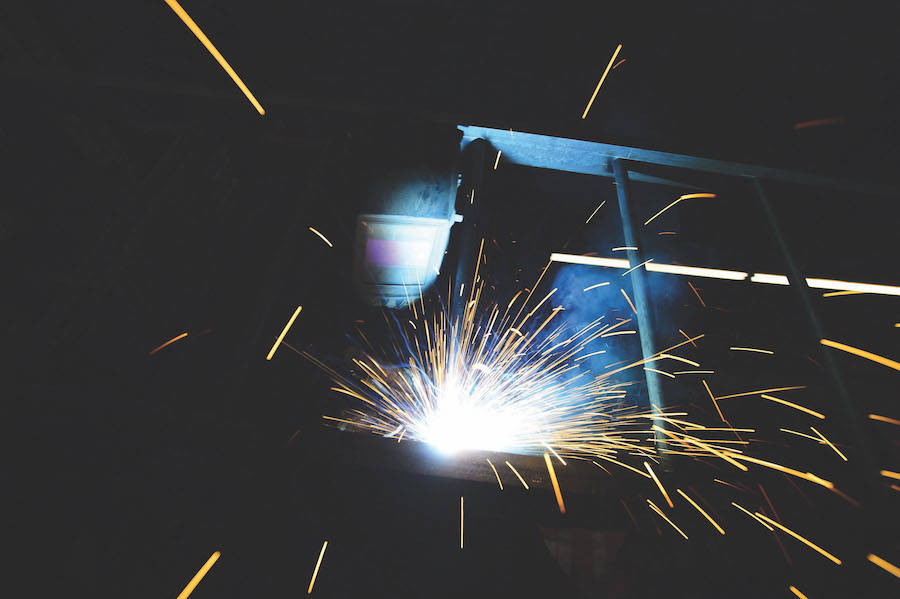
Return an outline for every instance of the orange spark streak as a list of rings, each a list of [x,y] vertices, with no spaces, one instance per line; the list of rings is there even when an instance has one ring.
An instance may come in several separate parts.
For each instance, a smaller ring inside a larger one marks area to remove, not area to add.
[[[814,416],[820,419],[825,419],[824,415],[820,413],[804,407],[794,403],[771,396],[764,394],[760,394],[760,397],[772,401],[785,405],[804,412]]]
[[[650,474],[670,508],[674,508],[674,504],[663,486],[658,478],[653,471],[649,463],[645,461],[644,465]]]
[[[679,332],[689,340],[694,347],[697,347],[697,345],[683,330],[679,329],[678,330]]]
[[[303,306],[301,304],[295,311],[284,328],[271,349],[266,358],[267,361],[272,359],[273,356],[290,328],[301,311]]]
[[[717,194],[709,193],[695,193],[693,194],[689,194],[683,195],[649,218],[644,224],[646,226],[657,217],[678,203],[686,199],[699,198],[715,198]]]
[[[325,552],[327,545],[328,541],[325,540],[318,558],[310,583],[308,587],[308,595],[312,593],[313,587]]]
[[[873,414],[868,414],[869,419],[888,423],[900,426],[900,420],[884,416]]]
[[[544,453],[543,455],[551,480],[560,512],[562,514],[566,513],[565,507],[559,486],[554,468],[548,454]]]
[[[735,502],[731,502],[731,506],[732,505],[742,511],[761,524],[770,531],[774,532],[774,529],[759,518],[755,515]]]
[[[900,568],[873,554],[867,554],[867,560],[876,565],[882,568],[896,577],[900,578]]]
[[[886,470],[881,470],[879,474],[885,477],[897,480],[900,480],[900,473],[890,471]]]
[[[770,524],[777,527],[818,552],[836,564],[841,565],[842,561],[836,557],[795,532],[763,515],[756,511],[755,515],[765,520]]]
[[[831,490],[834,489],[834,484],[811,473],[807,472],[805,473],[782,465],[741,454],[737,454],[729,452],[730,457],[735,459],[749,462],[768,467],[809,481],[820,485]]]
[[[717,402],[708,385],[705,380],[701,380],[710,397],[722,421],[730,425],[724,417],[719,407]]]
[[[821,344],[853,354],[887,366],[896,370],[900,370],[900,363],[867,351],[843,344],[825,339],[821,339]]]
[[[526,490],[530,489],[529,488],[524,479],[512,465],[509,461],[505,461],[506,464],[513,472],[523,485]]]
[[[822,295],[823,298],[828,297],[857,294],[864,294],[864,291],[858,291],[846,290],[848,291],[843,291],[827,292]]]
[[[670,520],[651,500],[647,499],[648,503],[654,511],[664,519],[686,540],[688,540],[687,535]]]
[[[804,594],[795,587],[791,585],[791,586],[788,587],[790,591],[800,599],[809,599]]]
[[[680,489],[675,490],[694,507],[698,511],[724,536],[725,532],[719,524],[696,503]]]
[[[619,44],[613,54],[607,66],[590,99],[582,116],[582,119],[585,119],[588,112],[601,86],[612,67],[613,63],[622,47],[623,45]]]
[[[773,388],[735,394],[717,397],[718,400],[759,394],[779,391],[790,390],[802,389],[806,388],[805,384],[804,386],[795,386],[779,388]]]
[[[185,332],[173,338],[152,350],[148,355],[153,355],[162,349],[175,342],[187,336],[189,333]]]
[[[265,114],[264,109],[243,82],[240,78],[199,27],[180,5],[176,0],[164,0],[169,6],[181,19],[185,24],[194,34],[231,78],[261,115]]]
[[[830,117],[828,118],[817,119],[796,123],[793,127],[794,130],[798,130],[813,127],[827,125],[834,125],[843,123],[843,117]]]
[[[635,308],[632,302],[627,294],[624,289],[620,289],[620,290],[623,295],[636,316],[637,316],[637,313]]]
[[[494,473],[496,478],[497,478],[498,484],[501,491],[503,490],[503,485],[498,473],[496,469],[489,459],[485,459],[490,466]]]
[[[810,427],[812,431],[816,433],[825,443],[841,457],[845,462],[848,461],[847,457],[830,441],[821,433],[816,429],[814,427]]]
[[[189,582],[187,585],[178,596],[177,599],[186,599],[192,593],[194,589],[208,572],[221,555],[219,551],[215,551],[197,573]]]
[[[688,284],[700,302],[703,307],[707,307],[704,301],[697,290],[692,284],[689,280]]]
[[[614,69],[618,66],[626,61],[628,59],[622,59],[613,65],[612,69]]]

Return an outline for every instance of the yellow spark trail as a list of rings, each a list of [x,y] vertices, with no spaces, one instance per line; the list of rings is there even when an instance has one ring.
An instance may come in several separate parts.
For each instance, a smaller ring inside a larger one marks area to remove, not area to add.
[[[701,198],[716,198],[716,194],[710,193],[695,193],[693,194],[689,194],[683,195],[649,218],[644,224],[646,226],[655,219],[670,208],[674,206],[678,203],[686,199]]]
[[[523,485],[523,486],[527,491],[529,488],[527,484],[523,478],[513,466],[509,461],[505,461],[506,464],[513,472]]]
[[[784,400],[765,394],[759,394],[762,398],[779,403],[809,414],[816,417],[820,419],[825,419],[824,415],[818,412],[812,410],[791,402]]]
[[[325,540],[322,547],[309,584],[307,593],[308,595],[312,593],[313,587],[327,546],[328,541]]]
[[[675,490],[685,499],[699,512],[724,536],[725,532],[719,524],[696,503],[687,495],[680,489]]]
[[[867,560],[883,569],[898,578],[900,578],[900,568],[881,558],[873,554],[867,554]]]
[[[464,499],[461,495],[460,500],[460,549],[464,549]]]
[[[788,587],[790,591],[800,599],[808,599],[806,595],[805,595],[795,587],[791,585],[791,586]]]
[[[199,583],[204,577],[221,555],[219,551],[215,551],[182,591],[178,596],[177,599],[187,599]]]
[[[670,508],[674,508],[674,505],[670,497],[661,483],[657,476],[656,476],[649,463],[645,461],[644,465],[650,474]]]
[[[309,230],[316,235],[326,243],[329,247],[333,247],[333,245],[324,235],[314,228],[312,227],[308,227]]]
[[[152,350],[148,355],[153,355],[164,348],[173,343],[187,336],[189,333],[185,332],[171,339]]]
[[[647,499],[647,501],[651,508],[660,516],[665,520],[686,540],[688,540],[688,536],[679,528],[675,525],[673,521],[668,518],[651,500]]]
[[[830,347],[841,350],[878,363],[887,366],[896,370],[900,370],[900,363],[867,351],[837,342],[825,339],[821,339],[821,344]]]
[[[566,513],[565,507],[559,486],[554,468],[548,454],[544,453],[543,455],[551,480],[553,487],[560,512],[562,514]]]
[[[841,457],[845,462],[848,461],[847,457],[830,441],[821,433],[817,429],[810,427],[812,431],[816,433],[825,443]]]
[[[164,0],[194,34],[231,78],[261,115],[266,114],[263,108],[244,83],[199,27],[180,5],[176,0]]]
[[[868,418],[872,420],[884,422],[900,426],[900,420],[884,416],[873,414],[868,414]]]
[[[755,515],[790,535],[796,539],[802,542],[836,564],[841,565],[842,561],[836,557],[795,532],[773,520],[757,512],[756,511]]]
[[[485,459],[490,466],[494,473],[501,491],[503,490],[503,485],[498,473],[496,469],[489,459]]]
[[[624,289],[620,289],[621,292],[625,298],[632,310],[637,317],[637,313],[633,303],[632,302],[627,294]]]
[[[277,349],[283,340],[288,331],[301,311],[302,309],[302,305],[299,305],[278,337],[275,343],[268,354],[266,358],[267,361],[271,360]]]
[[[589,222],[593,217],[605,203],[606,200],[603,200],[598,206],[591,214],[585,222],[585,224],[588,224]]]
[[[737,351],[741,351],[754,352],[766,354],[774,355],[774,352],[770,350],[759,349],[755,348],[743,347],[729,347],[730,350]]]
[[[895,472],[887,470],[881,470],[879,475],[889,478],[897,480],[900,480],[900,473]]]
[[[614,62],[623,45],[619,44],[613,54],[609,62],[588,103],[582,116],[582,119],[585,119],[587,114],[590,109],[595,98],[607,75],[611,69]]]

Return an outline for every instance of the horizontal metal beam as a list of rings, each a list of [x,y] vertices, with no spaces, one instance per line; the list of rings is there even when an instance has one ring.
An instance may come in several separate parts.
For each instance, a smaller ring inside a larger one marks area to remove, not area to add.
[[[830,178],[806,173],[663,152],[638,148],[483,127],[462,125],[460,129],[463,133],[464,142],[482,137],[501,152],[505,161],[520,165],[613,178],[612,159],[620,159],[640,163],[659,165],[728,176],[758,178],[766,180],[825,188],[849,192],[886,196],[900,195],[900,191],[895,187]],[[640,181],[645,180],[650,176],[629,173],[630,178]],[[657,182],[667,181],[660,178]],[[667,184],[683,184],[672,182]]]

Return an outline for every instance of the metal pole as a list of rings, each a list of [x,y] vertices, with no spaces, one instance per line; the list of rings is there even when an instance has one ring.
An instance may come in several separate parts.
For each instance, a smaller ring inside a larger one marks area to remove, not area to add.
[[[616,158],[612,162],[625,245],[635,249],[626,250],[631,268],[644,261],[637,228],[631,218],[629,196],[629,179],[624,161]],[[657,353],[652,320],[651,304],[649,299],[646,278],[646,271],[642,268],[636,268],[630,274],[635,304],[642,355],[645,361]],[[661,413],[664,404],[659,374],[645,369],[649,403],[651,410]],[[663,450],[666,446],[665,436],[657,430],[654,434],[658,450]],[[654,424],[661,428],[665,428],[665,422],[654,417]]]
[[[839,398],[844,417],[857,444],[868,473],[877,472],[872,447],[864,431],[859,414],[847,389],[831,349],[821,345],[820,340],[826,337],[812,302],[811,294],[805,278],[795,261],[788,242],[783,232],[767,195],[762,181],[758,178],[753,179],[761,206],[785,261],[789,283],[796,293],[807,319],[807,324],[814,346],[819,349],[829,381]]]

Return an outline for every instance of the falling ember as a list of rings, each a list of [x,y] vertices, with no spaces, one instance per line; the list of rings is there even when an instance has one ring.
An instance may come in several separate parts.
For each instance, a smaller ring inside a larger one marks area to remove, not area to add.
[[[607,75],[611,69],[616,58],[622,47],[620,43],[615,50],[605,70],[594,91],[592,96],[589,101],[581,118],[585,119],[587,114],[590,109],[595,98]]]
[[[762,398],[779,403],[790,407],[809,414],[820,419],[825,419],[824,415],[820,413],[791,402],[786,401],[766,394],[759,394]]]
[[[795,587],[791,585],[791,586],[788,587],[791,592],[800,599],[808,599],[806,595],[805,595]]]
[[[173,343],[187,336],[189,333],[185,332],[169,340],[152,350],[148,355],[153,355],[164,348]]]
[[[644,224],[646,226],[651,222],[670,208],[682,201],[687,199],[700,198],[717,198],[716,194],[710,193],[696,193],[690,194],[683,195],[649,218]]]
[[[653,510],[668,523],[686,540],[688,540],[688,536],[671,520],[663,513],[661,509],[656,506],[651,500],[647,499],[648,503]]]
[[[699,301],[704,308],[707,307],[705,302],[697,290],[689,280],[688,284]]]
[[[588,224],[595,214],[602,208],[605,203],[606,200],[603,200],[591,214],[585,222],[585,224]]]
[[[821,339],[821,344],[830,347],[844,351],[864,358],[892,368],[896,370],[900,370],[900,363],[867,351],[826,339]]]
[[[486,459],[487,462],[491,468],[497,480],[499,487],[502,492],[503,489],[503,485],[498,473],[496,469],[490,460],[491,459]]]
[[[529,488],[527,484],[523,478],[519,473],[513,466],[509,461],[505,461],[506,465],[510,468],[515,475],[522,484],[527,491]]]
[[[261,116],[266,112],[240,78],[199,27],[180,5],[176,0],[164,0],[194,34],[231,78],[256,109]]]
[[[716,528],[720,534],[724,535],[725,533],[724,529],[696,503],[687,495],[680,489],[675,490],[696,509],[700,513]]]
[[[187,598],[216,562],[221,555],[219,551],[215,551],[182,591],[178,596],[177,599],[187,599]]]
[[[313,587],[326,549],[328,541],[325,540],[317,560],[307,591],[308,595],[312,593]]]
[[[650,474],[670,508],[674,508],[673,502],[658,478],[652,469],[649,463],[645,461],[644,465]]]
[[[774,351],[768,350],[755,348],[743,347],[729,347],[730,350],[735,351],[739,351],[754,352],[772,355],[774,355]]]
[[[842,564],[841,560],[836,557],[795,532],[763,515],[756,511],[755,516],[760,518],[790,535],[796,539],[802,542],[836,564],[840,565]]]
[[[881,558],[873,554],[867,554],[867,560],[883,569],[898,578],[900,578],[900,568]]]
[[[828,125],[835,125],[843,123],[843,117],[831,117],[827,118],[816,119],[797,123],[793,126],[793,130],[799,130],[814,127]]]
[[[565,507],[554,468],[548,454],[544,453],[543,455],[551,480],[560,513],[565,514],[566,512]]]
[[[312,227],[308,227],[309,231],[310,231],[316,235],[330,247],[333,247],[333,245],[324,235],[314,228]]]
[[[271,360],[280,344],[281,344],[285,336],[302,309],[302,305],[299,305],[282,331],[268,354],[266,358],[267,361]]]
[[[868,418],[872,420],[884,422],[900,426],[900,420],[884,416],[873,414],[868,414]]]
[[[464,549],[464,499],[461,495],[460,500],[460,549]]]

